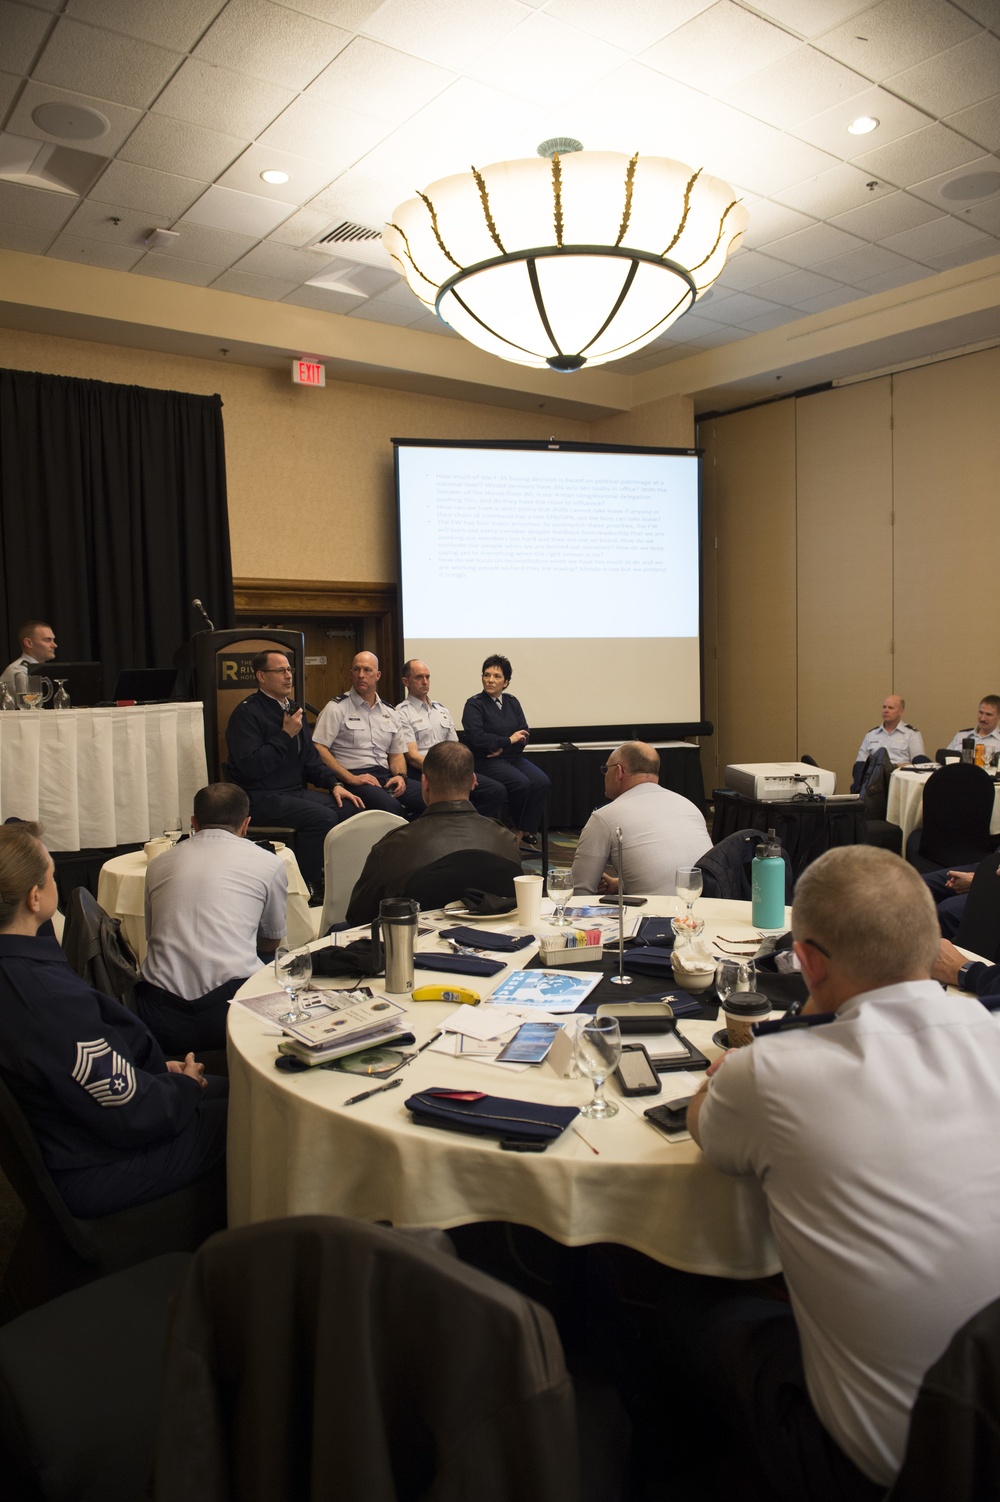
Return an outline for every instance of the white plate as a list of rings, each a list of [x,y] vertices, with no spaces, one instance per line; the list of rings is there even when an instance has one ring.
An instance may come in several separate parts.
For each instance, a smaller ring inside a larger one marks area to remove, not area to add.
[[[466,910],[460,900],[456,900],[444,907],[442,911],[448,919],[459,919],[464,922],[476,923],[499,922],[503,921],[507,922],[516,921],[516,907],[507,913],[497,914],[475,914]]]

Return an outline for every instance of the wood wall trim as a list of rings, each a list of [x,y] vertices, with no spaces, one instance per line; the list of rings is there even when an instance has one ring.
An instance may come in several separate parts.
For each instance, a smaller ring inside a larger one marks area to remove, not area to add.
[[[278,611],[299,614],[372,616],[394,615],[397,601],[397,588],[395,584],[306,580],[271,580],[236,578],[234,582],[234,606],[237,613]]]

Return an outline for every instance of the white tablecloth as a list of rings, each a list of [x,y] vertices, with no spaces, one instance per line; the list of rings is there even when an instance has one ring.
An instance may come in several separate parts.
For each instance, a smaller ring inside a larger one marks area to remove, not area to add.
[[[425,1051],[403,1071],[404,1085],[347,1109],[342,1103],[365,1087],[358,1077],[321,1069],[291,1075],[276,1070],[277,1032],[235,1004],[229,1012],[230,1099],[228,1169],[231,1225],[302,1213],[329,1213],[408,1226],[448,1226],[499,1219],[532,1226],[568,1246],[607,1241],[628,1245],[661,1262],[700,1273],[747,1278],[773,1273],[778,1265],[763,1195],[754,1180],[728,1178],[708,1166],[693,1141],[671,1144],[632,1109],[669,1100],[679,1092],[665,1074],[661,1095],[622,1104],[611,1121],[577,1120],[582,1133],[599,1149],[599,1157],[570,1128],[541,1155],[503,1152],[497,1142],[416,1126],[403,1102],[421,1088],[459,1084],[510,1097],[581,1104],[590,1096],[590,1082],[558,1079],[548,1065],[518,1073]],[[696,911],[729,938],[750,933],[749,904],[700,899]],[[451,1005],[410,1003],[410,1022],[419,1044],[432,1036]],[[711,1057],[719,1051],[710,1041],[714,1023],[681,1020],[681,1031]],[[497,983],[420,970],[419,983],[462,982],[485,994]],[[677,899],[653,898],[641,913],[677,912]],[[245,992],[261,994],[275,988],[264,972],[248,981]],[[513,963],[523,965],[535,952],[534,945],[519,952]],[[425,937],[418,947],[444,949],[439,940]]]
[[[171,703],[162,705],[61,711],[23,711],[0,714],[0,821],[13,815],[42,822],[46,843],[57,852],[138,843],[176,827],[190,815],[194,793],[208,782],[201,703]]]
[[[895,771],[890,778],[887,808],[887,820],[903,829],[903,847],[912,831],[922,826],[922,804],[924,787],[932,773],[920,773],[909,771]],[[1000,835],[1000,780],[995,783],[994,809],[990,827],[992,833]]]
[[[102,866],[99,877],[98,902],[105,911],[121,920],[123,934],[140,965],[145,960],[146,950],[144,902],[147,859],[143,850],[112,858]],[[295,947],[308,943],[316,936],[316,910],[310,910],[308,904],[309,892],[292,851],[288,846],[281,846],[278,852],[285,866],[288,884],[286,927],[288,940]]]

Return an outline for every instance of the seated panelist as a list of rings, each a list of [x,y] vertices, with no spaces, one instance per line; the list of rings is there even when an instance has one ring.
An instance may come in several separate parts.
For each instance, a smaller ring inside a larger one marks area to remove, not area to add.
[[[463,727],[467,742],[474,755],[476,772],[503,784],[506,789],[511,816],[519,840],[535,844],[551,780],[523,754],[530,731],[519,701],[506,691],[512,675],[510,660],[495,653],[485,660],[482,670],[483,691],[467,700],[463,713]]]
[[[887,695],[881,706],[881,723],[865,734],[857,755],[854,771],[856,782],[863,764],[876,750],[885,749],[894,767],[928,760],[921,733],[902,719],[906,701],[898,695]]]
[[[992,755],[1000,751],[1000,695],[988,695],[981,700],[978,708],[976,725],[956,731],[946,750],[950,752],[962,751],[962,741],[970,736],[973,740],[976,747],[983,746],[985,751]]]
[[[313,737],[318,754],[366,809],[379,809],[410,818],[423,812],[420,782],[407,776],[406,751],[408,736],[395,709],[381,700],[376,690],[381,677],[378,658],[370,652],[358,652],[352,662],[352,689],[328,702],[317,719]]]

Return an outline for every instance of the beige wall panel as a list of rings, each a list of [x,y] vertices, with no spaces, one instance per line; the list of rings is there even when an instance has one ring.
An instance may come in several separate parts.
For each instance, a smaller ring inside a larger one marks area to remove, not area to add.
[[[1000,349],[995,348],[893,376],[896,647],[896,679],[923,734],[930,755],[960,728],[972,724],[980,696],[1000,691],[995,579],[1000,550]]]
[[[320,390],[293,387],[290,373],[0,329],[0,364],[13,368],[204,394],[219,393],[223,397],[233,569],[237,577],[348,580],[382,583],[397,579],[391,437],[545,439],[552,434],[568,440],[591,441],[590,423],[337,381]],[[684,402],[664,404],[686,409]]]
[[[672,397],[643,404],[631,411],[591,422],[591,441],[598,443],[659,447],[689,448],[694,446],[694,403],[690,397]]]
[[[837,774],[837,791],[848,791],[854,759],[864,732],[879,722],[879,707],[886,693],[905,691],[893,682],[891,649],[893,629],[891,386],[889,377],[808,396],[796,401],[798,656],[798,747]]]
[[[718,574],[715,541],[718,532],[716,496],[716,482],[717,470],[715,465],[717,422],[713,420],[697,427],[696,444],[703,450],[702,467],[702,623],[704,699],[705,717],[718,727],[719,719],[718,628]],[[703,781],[707,793],[721,784],[721,771],[718,758],[718,734],[701,739],[701,760]]]
[[[721,770],[729,763],[790,759],[796,754],[795,422],[794,403],[787,400],[718,419],[715,424],[715,480],[718,550],[718,756]]]

